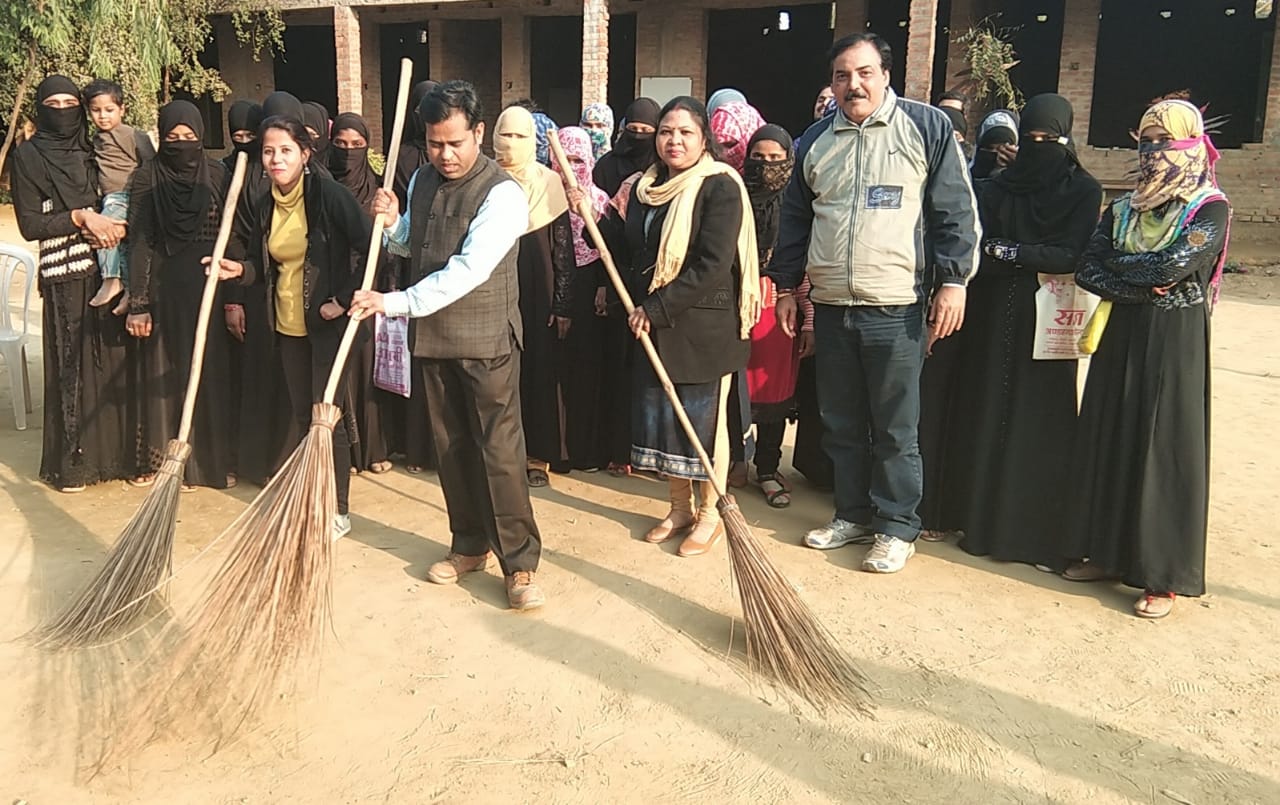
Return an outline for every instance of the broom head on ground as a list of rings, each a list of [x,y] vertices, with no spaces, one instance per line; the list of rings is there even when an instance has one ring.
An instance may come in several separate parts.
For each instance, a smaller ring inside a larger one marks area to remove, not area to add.
[[[762,548],[735,501],[713,471],[711,461],[686,414],[672,382],[647,332],[641,334],[640,342],[688,438],[695,449],[719,497],[717,506],[725,527],[733,577],[742,607],[747,646],[747,664],[750,672],[778,682],[821,711],[834,710],[866,714],[871,710],[866,678],[804,602],[792,584],[783,575]],[[628,314],[635,306],[598,228],[589,200],[584,198],[577,209],[600,254],[606,271]],[[548,139],[568,188],[577,189],[576,178],[555,133]]]
[[[314,404],[311,427],[282,468],[236,520],[215,541],[229,540],[229,553],[205,591],[171,654],[163,660],[160,677],[121,740],[126,751],[146,742],[153,728],[200,711],[212,717],[220,737],[233,733],[265,703],[292,688],[301,660],[318,652],[330,614],[331,546],[337,508],[332,431],[343,415],[334,401],[360,321],[348,318],[321,402]],[[395,123],[384,174],[384,189],[391,190],[407,104],[413,63],[402,59]],[[369,290],[375,278],[385,219],[380,213],[374,219],[361,288]]]
[[[179,495],[187,462],[192,450],[189,439],[203,364],[210,318],[218,283],[217,272],[211,271],[206,281],[196,325],[196,337],[178,436],[167,444],[162,464],[142,504],[131,518],[95,576],[65,610],[32,633],[35,644],[49,648],[81,648],[99,644],[120,634],[147,611],[154,595],[160,593],[171,574],[173,544]],[[247,155],[241,153],[236,159],[232,181],[223,206],[221,223],[212,256],[214,266],[224,256],[246,170]]]

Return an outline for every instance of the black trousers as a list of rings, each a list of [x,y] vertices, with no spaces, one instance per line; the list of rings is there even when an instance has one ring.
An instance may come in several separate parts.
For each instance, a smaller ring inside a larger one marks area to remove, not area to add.
[[[479,556],[493,549],[505,575],[537,569],[540,557],[541,539],[530,502],[526,469],[527,456],[520,405],[520,352],[514,346],[510,354],[494,359],[412,359],[413,371],[421,376],[430,418],[439,478],[449,516],[453,552],[468,556]],[[423,412],[413,411],[410,416],[420,416]]]
[[[337,343],[330,349],[315,346],[310,338],[278,335],[281,358],[291,414],[300,434],[305,435],[309,430],[312,414],[312,404],[321,400],[336,351]],[[348,514],[349,500],[351,457],[350,441],[344,415],[334,427],[333,436],[334,465],[338,514]],[[334,400],[338,405],[346,399],[347,378],[343,377]]]

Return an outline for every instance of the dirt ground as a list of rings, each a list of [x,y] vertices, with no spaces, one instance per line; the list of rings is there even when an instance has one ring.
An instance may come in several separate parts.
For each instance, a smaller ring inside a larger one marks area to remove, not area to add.
[[[1280,349],[1275,338],[1280,280],[1257,272],[1228,278],[1228,294],[1215,315],[1213,487],[1207,597],[1180,601],[1169,620],[1145,623],[1129,614],[1136,592],[1112,584],[1074,585],[1027,567],[971,558],[952,545],[923,545],[904,573],[884,578],[857,572],[861,548],[819,553],[798,546],[799,534],[830,517],[829,500],[801,482],[789,511],[772,512],[755,492],[744,495],[746,513],[772,556],[871,678],[878,704],[874,719],[824,718],[747,679],[725,655],[736,608],[725,551],[691,561],[637,539],[665,507],[658,482],[574,473],[533,494],[547,549],[541,577],[550,605],[531,616],[507,612],[500,576],[490,572],[445,589],[423,582],[425,567],[446,552],[447,531],[440,488],[432,475],[361,476],[352,483],[354,533],[335,547],[334,626],[310,694],[214,753],[198,743],[167,741],[94,777],[90,769],[119,721],[120,701],[138,685],[139,640],[80,655],[45,655],[18,640],[87,578],[145,494],[119,483],[98,485],[77,496],[62,496],[37,481],[41,433],[40,393],[29,431],[14,431],[6,373],[0,386],[0,589],[0,801],[32,803],[600,803],[604,802],[885,803],[1280,803],[1280,539],[1274,533],[1280,464],[1273,432],[1280,423]],[[242,488],[229,492],[203,490],[182,497],[175,560],[180,567],[232,520],[253,494]],[[185,601],[215,553],[178,578],[174,597]],[[0,219],[0,239],[16,238],[9,217]],[[37,338],[31,380],[41,387]]]

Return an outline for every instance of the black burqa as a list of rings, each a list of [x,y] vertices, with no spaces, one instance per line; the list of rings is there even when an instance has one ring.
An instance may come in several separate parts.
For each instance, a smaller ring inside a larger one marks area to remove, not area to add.
[[[112,306],[90,307],[88,303],[101,283],[93,253],[70,218],[70,210],[97,206],[96,174],[82,106],[54,110],[43,102],[60,93],[79,98],[79,90],[70,78],[50,75],[36,89],[37,134],[13,152],[10,178],[15,212],[23,238],[39,242],[40,262],[39,288],[43,301],[41,336],[44,374],[43,441],[39,477],[59,489],[127,477],[137,474],[137,422],[131,399],[128,368],[133,360],[133,340],[125,335],[122,319],[110,313]]]
[[[984,240],[1018,245],[1015,261],[998,260],[983,253],[981,268],[969,287],[964,328],[959,332],[954,408],[949,415],[951,438],[939,482],[945,508],[966,534],[960,546],[971,554],[1060,568],[1073,483],[1069,468],[1076,431],[1076,360],[1033,360],[1032,355],[1036,326],[1035,295],[1040,285],[1037,274],[1073,275],[1097,223],[1102,194],[1100,184],[1080,166],[1070,139],[1073,115],[1069,102],[1060,95],[1046,94],[1031,98],[1022,114],[1020,150],[1014,164],[997,178],[978,183],[978,197]],[[1055,138],[1035,143],[1026,136],[1034,130]]]
[[[611,151],[600,158],[593,171],[593,178],[596,185],[611,197],[617,194],[625,180],[633,174],[644,171],[658,159],[653,133],[639,134],[626,128],[626,124],[633,123],[645,124],[656,128],[659,122],[660,107],[650,98],[640,98],[633,101],[626,109],[619,136]]]
[[[1225,198],[1204,203],[1184,225],[1172,243],[1161,251],[1131,252],[1113,242],[1114,207],[1108,209],[1088,247],[1077,281],[1114,304],[1097,351],[1093,354],[1081,407],[1072,476],[1070,537],[1064,551],[1070,559],[1086,558],[1134,588],[1194,596],[1205,593],[1205,568],[1210,482],[1210,318],[1211,284],[1228,238],[1230,210]],[[1180,215],[1186,204],[1175,200],[1161,212]]]
[[[423,99],[439,84],[430,80],[417,83],[412,87],[407,113],[405,135],[398,154],[393,189],[398,198],[401,210],[407,209],[407,193],[409,183],[414,173],[427,162],[425,127],[420,110]]]
[[[376,322],[371,317],[360,325],[367,335],[357,341],[348,363],[347,403],[343,407],[351,444],[352,466],[361,472],[374,464],[387,460],[390,452],[388,433],[393,411],[403,399],[375,387],[373,381],[375,350],[374,328]],[[335,141],[329,149],[328,163],[335,180],[348,189],[372,219],[372,202],[383,179],[371,167],[368,160],[369,147],[344,148]],[[343,112],[333,121],[332,134],[335,139],[343,131],[355,132],[368,143],[370,131],[361,115]],[[378,290],[386,291],[386,256],[384,251],[376,286]]]
[[[181,99],[163,106],[158,114],[158,130],[161,141],[155,160],[140,169],[133,187],[130,209],[130,315],[148,314],[152,322],[151,336],[141,340],[139,387],[143,392],[145,440],[151,451],[150,470],[158,469],[166,442],[177,435],[196,339],[196,325],[205,283],[203,260],[213,251],[225,192],[226,172],[222,163],[208,159],[203,147],[204,125],[197,107]],[[220,315],[210,320],[190,441],[193,451],[186,465],[185,480],[190,484],[223,489],[232,470],[230,340]],[[168,140],[178,126],[187,126],[196,136],[196,140]],[[217,297],[214,310],[222,310],[222,299]]]

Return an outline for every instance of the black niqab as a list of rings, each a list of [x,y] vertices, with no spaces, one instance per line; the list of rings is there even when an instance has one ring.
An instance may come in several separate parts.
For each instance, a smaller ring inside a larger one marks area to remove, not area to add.
[[[252,131],[255,139],[247,143],[241,143],[231,140],[233,151],[222,160],[228,169],[233,171],[236,155],[243,152],[247,155],[249,168],[260,162],[260,146],[257,140],[263,117],[262,106],[247,100],[239,100],[232,104],[227,115],[229,136],[239,131]]]
[[[368,146],[360,148],[344,148],[335,144],[329,150],[328,164],[334,179],[349,189],[364,209],[370,209],[377,189],[381,186],[381,179],[368,162]],[[370,135],[367,125],[361,116],[353,113],[342,113],[334,121],[331,133],[335,135],[344,130],[352,130],[357,132],[368,142]]]
[[[661,109],[654,100],[647,98],[638,98],[631,103],[625,111],[619,136],[612,150],[598,161],[593,173],[594,183],[612,197],[631,174],[646,170],[658,159],[653,134],[638,134],[627,129],[626,123],[642,123],[657,128]]]
[[[304,124],[316,133],[313,143],[313,150],[314,156],[319,157],[322,162],[326,160],[330,137],[328,110],[320,104],[315,102],[307,102],[303,104]]]
[[[28,174],[42,185],[41,190],[52,198],[57,198],[67,210],[96,206],[98,198],[96,169],[88,136],[85,111],[81,105],[60,109],[45,106],[44,101],[55,94],[69,94],[79,99],[79,88],[69,79],[58,74],[46,78],[38,85],[36,93],[37,131],[29,143],[42,158],[40,166],[24,158]]]
[[[793,139],[781,126],[769,124],[756,131],[749,142],[743,170],[744,180],[753,210],[758,244],[762,251],[773,247],[776,243],[780,229],[781,196],[794,168]],[[750,157],[752,149],[761,141],[771,141],[781,145],[788,155],[785,160],[771,162]]]
[[[203,148],[204,124],[198,109],[188,101],[178,100],[165,105],[159,111],[158,126],[161,142],[154,162],[153,194],[159,238],[167,254],[175,254],[195,240],[206,220],[213,195],[208,162]],[[178,125],[187,125],[198,136],[196,141],[168,141],[166,136]]]
[[[1059,94],[1036,95],[1026,104],[1021,117],[1018,155],[1013,164],[989,182],[1001,192],[994,213],[999,217],[1002,236],[1024,242],[1047,242],[1061,235],[1067,228],[1081,201],[1097,191],[1098,183],[1079,163],[1071,136],[1073,112],[1070,102]],[[1031,131],[1044,132],[1067,141],[1033,142],[1028,136]]]

